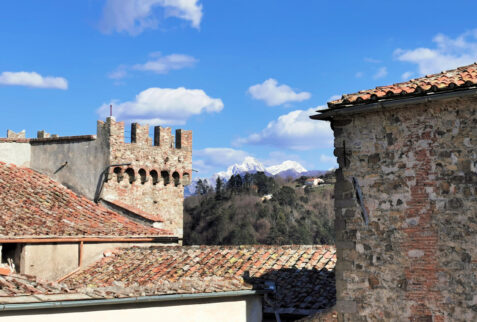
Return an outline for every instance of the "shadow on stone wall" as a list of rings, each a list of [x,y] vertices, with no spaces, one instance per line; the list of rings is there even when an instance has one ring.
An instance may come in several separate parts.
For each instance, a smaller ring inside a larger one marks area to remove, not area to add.
[[[309,315],[324,311],[334,306],[336,302],[336,298],[335,275],[334,270],[328,270],[324,267],[322,270],[289,268],[285,269],[272,270],[258,277],[250,276],[248,270],[244,274],[244,280],[254,286],[254,289],[266,289],[270,281],[275,283],[275,291],[265,295],[263,304],[264,320],[274,320],[275,311],[279,314],[282,321],[291,321]]]

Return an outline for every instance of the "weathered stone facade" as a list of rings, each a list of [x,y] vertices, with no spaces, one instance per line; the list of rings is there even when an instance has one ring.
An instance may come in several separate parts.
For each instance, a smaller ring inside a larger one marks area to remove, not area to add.
[[[337,307],[341,320],[348,321],[408,320],[417,321],[477,321],[477,97],[442,99],[427,103],[416,103],[364,112],[345,113],[324,119],[330,120],[335,136],[335,152],[339,165],[335,194],[337,263],[336,267]],[[357,198],[360,189],[364,213]],[[365,223],[365,215],[369,216],[369,225]]]
[[[161,227],[172,231],[175,236],[182,237],[183,233],[183,207],[184,185],[189,185],[192,171],[192,131],[176,130],[175,143],[170,128],[155,127],[154,146],[149,135],[149,125],[141,126],[133,122],[131,129],[131,143],[124,143],[124,122],[116,122],[111,117],[105,122],[98,121],[98,132],[108,138],[109,154],[109,165],[130,163],[130,165],[111,166],[109,170],[101,197],[110,202],[118,202],[129,205],[139,209],[148,214],[148,219],[162,222]]]

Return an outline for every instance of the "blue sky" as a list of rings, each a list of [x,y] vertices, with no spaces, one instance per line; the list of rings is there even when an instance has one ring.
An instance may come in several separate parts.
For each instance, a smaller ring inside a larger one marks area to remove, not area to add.
[[[335,165],[331,147],[332,135],[327,123],[308,120],[308,116],[334,96],[396,82],[477,61],[477,26],[475,22],[476,3],[464,0],[454,7],[443,1],[401,1],[397,4],[380,1],[322,1],[148,0],[88,1],[7,1],[0,3],[0,106],[2,113],[0,129],[26,130],[29,137],[41,129],[61,135],[95,134],[97,119],[104,118],[103,109],[112,102],[117,119],[129,122],[136,120],[153,124],[193,130],[194,166],[201,176],[207,176],[250,155],[269,165],[289,159],[298,161],[309,169],[327,169]]]

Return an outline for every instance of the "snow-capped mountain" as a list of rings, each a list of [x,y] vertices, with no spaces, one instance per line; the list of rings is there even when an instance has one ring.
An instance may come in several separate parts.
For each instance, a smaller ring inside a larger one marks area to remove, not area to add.
[[[216,173],[213,177],[214,182],[217,177],[221,177],[223,179],[228,180],[232,175],[250,173],[263,172],[267,175],[271,176],[290,177],[296,178],[309,172],[299,163],[295,161],[287,160],[280,164],[266,167],[259,161],[252,157],[246,157],[241,164],[236,164],[229,166],[227,170],[220,172]]]
[[[297,178],[301,176],[316,176],[324,173],[327,171],[313,170],[309,171],[306,169],[298,162],[289,160],[277,165],[266,167],[259,161],[252,157],[246,157],[242,163],[229,166],[226,171],[217,172],[211,177],[207,179],[208,184],[215,187],[217,177],[219,177],[226,181],[233,175],[249,173],[263,172],[269,176],[279,176],[285,178],[291,177],[293,178]],[[190,185],[184,188],[185,196],[189,196],[195,193],[195,187],[199,178],[194,178]]]
[[[278,165],[271,166],[266,168],[266,172],[270,173],[272,175],[280,175],[280,174],[285,172],[302,173],[307,171],[301,164],[295,161],[288,160]]]
[[[266,170],[262,163],[252,157],[246,157],[241,164],[236,164],[229,166],[227,170],[219,172],[214,175],[214,178],[220,177],[223,179],[228,180],[232,175],[248,173],[254,173],[262,171],[266,173]]]

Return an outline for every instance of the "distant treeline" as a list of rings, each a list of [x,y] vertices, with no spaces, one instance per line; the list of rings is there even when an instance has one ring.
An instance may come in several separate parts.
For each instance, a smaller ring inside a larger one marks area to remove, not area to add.
[[[231,176],[227,182],[217,178],[215,189],[211,187],[206,181],[198,180],[196,188],[196,194],[185,199],[184,206],[184,245],[224,245],[257,244],[334,244],[333,184],[315,187],[303,186],[307,177],[301,177],[295,180],[269,177],[262,172],[253,174],[237,175]]]

